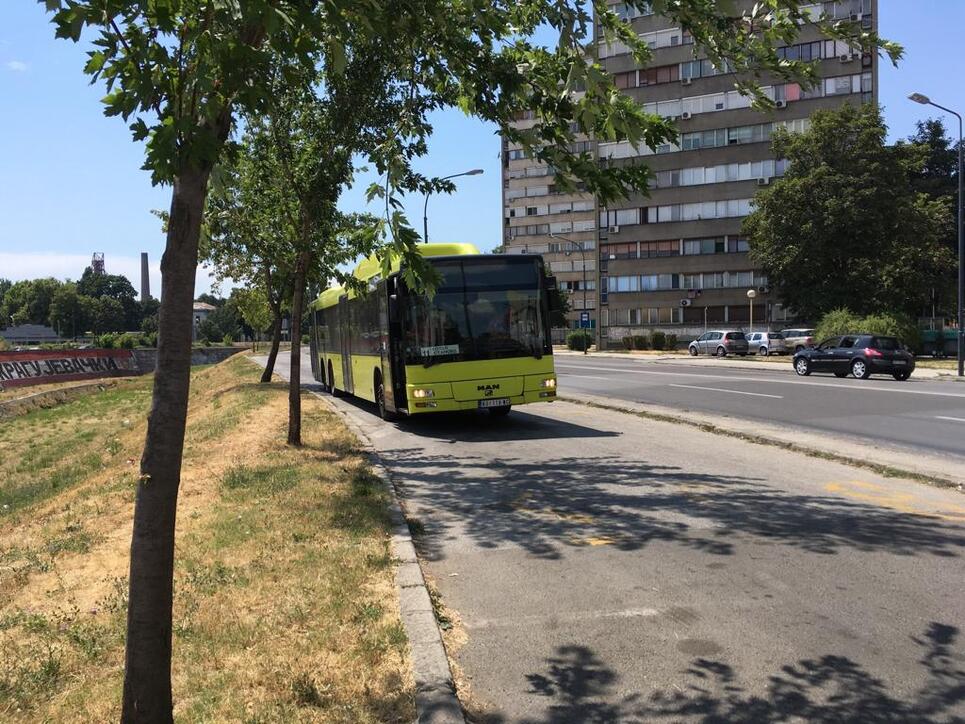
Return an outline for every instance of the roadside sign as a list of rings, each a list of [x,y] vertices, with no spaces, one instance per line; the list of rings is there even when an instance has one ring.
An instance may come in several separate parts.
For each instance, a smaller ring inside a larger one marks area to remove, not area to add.
[[[580,328],[591,328],[590,319],[590,315],[588,311],[581,311],[580,314]]]

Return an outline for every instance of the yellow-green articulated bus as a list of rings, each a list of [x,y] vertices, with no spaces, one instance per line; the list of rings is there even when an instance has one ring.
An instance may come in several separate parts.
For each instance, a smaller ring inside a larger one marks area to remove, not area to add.
[[[426,244],[418,247],[442,279],[432,299],[409,289],[400,275],[397,261],[388,278],[381,278],[380,264],[373,257],[362,262],[354,272],[357,279],[368,282],[368,292],[362,295],[340,287],[326,289],[312,305],[311,352],[314,378],[334,394],[348,393],[375,403],[384,419],[434,412],[483,409],[494,415],[506,415],[514,405],[555,400],[556,386],[549,322],[557,296],[555,278],[546,274],[541,257],[530,255],[483,255],[471,244]]]

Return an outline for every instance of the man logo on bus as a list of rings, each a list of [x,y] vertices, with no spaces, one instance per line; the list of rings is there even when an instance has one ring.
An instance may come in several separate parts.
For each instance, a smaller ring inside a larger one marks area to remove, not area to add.
[[[477,391],[481,391],[485,392],[485,396],[493,397],[493,392],[499,389],[501,385],[497,384],[493,384],[481,385],[477,386]]]

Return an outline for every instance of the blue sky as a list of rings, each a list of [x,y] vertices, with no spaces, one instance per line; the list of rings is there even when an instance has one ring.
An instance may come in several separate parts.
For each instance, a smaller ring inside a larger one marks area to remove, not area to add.
[[[170,189],[151,186],[148,174],[141,170],[143,147],[132,142],[122,120],[102,116],[103,86],[90,86],[82,72],[87,46],[56,39],[41,5],[27,0],[5,1],[0,8],[0,267],[0,277],[18,279],[40,276],[79,277],[94,251],[105,251],[108,271],[127,274],[137,286],[139,251],[149,252],[152,266],[152,291],[159,291],[158,265],[164,241],[152,209],[168,207]],[[918,91],[949,107],[965,113],[965,86],[954,76],[965,62],[960,29],[965,26],[965,3],[958,0],[879,0],[880,34],[905,45],[906,57],[897,70],[883,61],[879,76],[879,95],[893,140],[913,133],[915,121],[940,112],[906,101],[907,93]],[[458,179],[458,193],[433,197],[429,206],[430,239],[434,241],[468,241],[487,251],[499,244],[501,229],[499,143],[494,128],[452,111],[436,114],[431,151],[420,167],[425,173],[445,175],[479,167],[485,175]],[[343,207],[356,210],[364,209],[364,182],[344,196]],[[422,198],[412,198],[407,209],[411,223],[421,229]],[[209,287],[207,274],[200,272],[198,293]],[[958,123],[949,116],[947,126]]]

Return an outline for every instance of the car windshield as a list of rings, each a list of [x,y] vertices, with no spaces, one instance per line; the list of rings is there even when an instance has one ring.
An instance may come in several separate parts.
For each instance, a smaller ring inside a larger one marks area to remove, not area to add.
[[[408,364],[422,363],[427,365],[443,362],[543,355],[547,353],[538,261],[531,258],[512,258],[468,257],[464,259],[438,260],[432,263],[442,278],[433,298],[412,294],[405,306],[405,357]]]
[[[769,339],[779,340],[783,340],[785,336],[781,333],[770,333],[769,337],[771,338]]]

